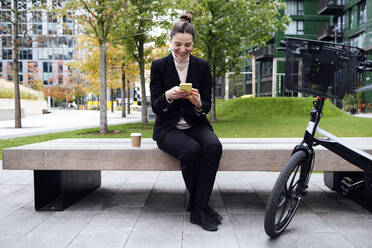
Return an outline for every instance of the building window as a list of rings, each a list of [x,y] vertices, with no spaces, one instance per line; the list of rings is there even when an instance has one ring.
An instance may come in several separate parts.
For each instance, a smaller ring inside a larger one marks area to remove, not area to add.
[[[363,1],[358,4],[359,14],[359,24],[362,24],[367,22],[367,16],[366,3],[367,2]]]
[[[28,30],[27,28],[27,24],[19,24],[18,27],[18,32],[21,34],[26,34]]]
[[[303,21],[292,21],[289,25],[287,29],[285,30],[285,34],[292,35],[303,35],[304,33],[304,26]]]
[[[348,43],[352,46],[359,47],[359,48],[363,48],[365,37],[365,33],[364,32],[360,34],[352,37],[348,39]]]
[[[11,11],[0,11],[0,22],[11,22]]]
[[[11,36],[3,36],[2,39],[2,46],[3,48],[8,47],[12,47],[12,40]]]
[[[57,23],[48,23],[48,34],[51,35],[57,35],[58,25]]]
[[[73,22],[71,17],[71,13],[67,13],[67,15],[64,15],[63,18],[63,22],[66,23],[72,23]]]
[[[18,77],[19,75],[19,81],[21,84],[24,80],[23,74],[19,74]]]
[[[73,30],[72,29],[68,27],[64,27],[63,30],[63,35],[73,35]]]
[[[19,73],[23,73],[23,62],[19,61],[21,62],[18,62],[18,71]]]
[[[40,11],[36,11],[32,13],[34,14],[33,15],[32,19],[33,23],[42,23],[42,12]]]
[[[353,28],[354,26],[354,22],[353,24],[354,20],[353,13],[352,14],[352,9],[350,9],[349,12],[349,28]]]
[[[33,34],[36,35],[42,35],[42,25],[40,24],[36,25],[33,25]]]
[[[18,0],[18,8],[21,9],[26,9],[27,7],[27,0]]]
[[[9,23],[4,23],[0,24],[0,34],[7,34],[11,35],[12,33],[12,25]]]
[[[56,13],[49,13],[48,16],[48,22],[51,23],[57,23],[57,17]]]
[[[341,15],[343,16],[338,16],[336,20],[337,32],[343,32],[345,29],[345,15]]]
[[[1,2],[0,0],[1,6],[1,8],[4,9],[11,9],[12,5],[11,7],[11,0],[2,0]]]
[[[58,72],[61,73],[63,72],[63,64],[60,64],[58,67]]]
[[[0,73],[4,72],[3,71],[3,65],[1,61],[0,62]]]
[[[271,61],[267,61],[269,62],[263,62],[262,64],[261,75],[264,76],[272,75],[273,66],[273,62]]]
[[[43,62],[43,72],[46,73],[51,73],[52,71],[52,62]]]
[[[48,0],[32,0],[32,4],[33,6],[37,6],[41,7],[41,5],[46,5],[47,1]]]
[[[2,52],[2,57],[4,60],[8,59],[12,59],[12,50],[10,49],[3,49]]]
[[[26,50],[20,50],[19,53],[19,59],[22,60],[31,60],[33,59],[32,50],[30,49]]]
[[[287,8],[285,10],[285,14],[288,15],[304,15],[304,1],[302,0],[289,0],[291,1],[286,1]]]
[[[32,38],[30,37],[26,37],[22,36],[18,38],[19,40],[19,47],[22,48],[32,48]]]

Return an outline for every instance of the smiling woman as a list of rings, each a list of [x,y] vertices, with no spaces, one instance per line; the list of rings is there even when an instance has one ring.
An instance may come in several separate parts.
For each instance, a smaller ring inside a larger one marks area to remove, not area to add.
[[[222,152],[222,146],[206,117],[211,107],[211,91],[212,81],[210,69],[207,61],[191,55],[195,37],[194,27],[189,14],[181,15],[179,22],[175,24],[170,33],[172,52],[169,56],[153,61],[151,68],[151,79],[150,84],[152,109],[156,116],[153,135],[153,139],[156,140],[159,148],[179,159],[182,172],[186,187],[190,195],[189,208],[190,212],[190,222],[199,225],[204,229],[210,231],[216,231],[222,220],[222,216],[213,210],[209,205],[209,201]],[[192,86],[190,91],[184,86]]]

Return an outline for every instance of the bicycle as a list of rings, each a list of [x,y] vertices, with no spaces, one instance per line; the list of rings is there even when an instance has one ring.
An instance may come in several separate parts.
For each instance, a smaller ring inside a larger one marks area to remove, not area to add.
[[[342,98],[347,89],[348,83],[357,71],[372,71],[372,61],[366,60],[365,51],[358,48],[342,44],[295,38],[287,38],[280,43],[286,55],[285,70],[285,77],[284,81],[288,89],[295,91],[317,96],[317,100],[313,102],[313,108],[310,112],[310,118],[302,142],[295,147],[289,160],[278,177],[275,183],[266,207],[264,223],[265,232],[272,238],[278,237],[288,226],[295,214],[302,200],[306,194],[315,159],[314,146],[321,145],[363,170],[365,178],[355,183],[350,181],[346,178],[342,180],[341,186],[345,191],[365,185],[368,189],[372,189],[372,155],[365,152],[347,143],[319,127],[324,103],[327,97]],[[323,136],[319,138],[316,134]]]

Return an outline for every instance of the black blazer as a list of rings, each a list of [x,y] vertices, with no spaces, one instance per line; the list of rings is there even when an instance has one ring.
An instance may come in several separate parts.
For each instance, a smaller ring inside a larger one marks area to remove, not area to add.
[[[157,141],[162,139],[170,128],[174,127],[182,116],[183,116],[185,120],[193,126],[205,125],[212,128],[205,115],[210,111],[211,105],[211,93],[212,81],[210,69],[208,62],[204,60],[191,55],[190,56],[189,64],[186,81],[188,83],[192,83],[192,87],[198,89],[201,97],[202,105],[202,113],[195,111],[195,107],[189,100],[183,99],[174,100],[170,104],[166,99],[165,92],[175,86],[180,85],[180,80],[175,65],[172,54],[168,56],[160,59],[152,61],[150,82],[151,100],[151,105],[156,117],[153,134],[153,139]]]

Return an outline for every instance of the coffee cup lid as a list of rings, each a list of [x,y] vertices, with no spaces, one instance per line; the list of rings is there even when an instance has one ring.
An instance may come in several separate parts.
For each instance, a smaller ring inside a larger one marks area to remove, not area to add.
[[[141,136],[141,133],[131,133],[131,136]]]

